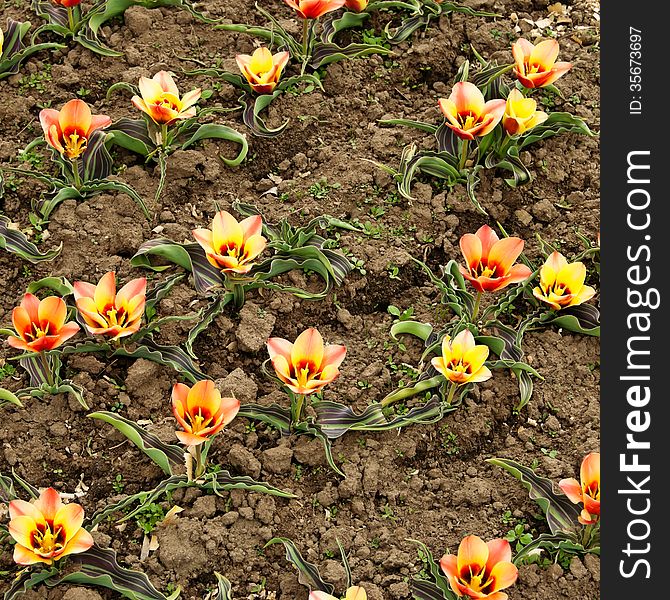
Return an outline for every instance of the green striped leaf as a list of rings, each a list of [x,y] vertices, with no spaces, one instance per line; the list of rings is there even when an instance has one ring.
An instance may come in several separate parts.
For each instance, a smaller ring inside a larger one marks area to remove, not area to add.
[[[5,215],[0,215],[0,248],[4,249],[19,256],[24,259],[32,263],[52,260],[59,255],[62,249],[62,243],[55,249],[42,253],[34,243],[29,241],[23,232],[10,228],[11,221]]]
[[[172,475],[172,468],[184,462],[184,449],[179,446],[166,443],[136,423],[117,414],[105,411],[99,411],[88,414],[88,417],[100,420],[112,425],[144,453],[168,475]]]
[[[529,497],[536,501],[545,514],[551,533],[574,533],[583,528],[578,521],[580,510],[577,505],[573,504],[565,495],[555,493],[552,481],[538,475],[531,469],[511,459],[496,458],[486,460],[491,464],[502,468],[519,480],[529,492]]]
[[[283,544],[286,552],[286,559],[298,570],[299,576],[299,582],[313,591],[320,591],[332,595],[334,592],[334,586],[326,582],[322,579],[318,569],[315,565],[305,560],[292,540],[282,537],[275,537],[266,543],[264,548],[280,543]]]

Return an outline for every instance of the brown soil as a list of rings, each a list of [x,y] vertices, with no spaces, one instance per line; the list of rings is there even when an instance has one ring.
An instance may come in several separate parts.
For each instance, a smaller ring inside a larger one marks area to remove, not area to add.
[[[52,263],[31,266],[12,255],[0,252],[0,324],[9,325],[11,312],[30,282],[51,273],[93,282],[110,269],[123,281],[138,275],[128,260],[158,225],[164,237],[189,240],[191,228],[208,225],[217,205],[226,209],[234,199],[255,204],[273,221],[289,216],[296,225],[322,213],[377,225],[379,238],[343,233],[341,243],[365,263],[365,275],[355,272],[325,302],[309,302],[273,293],[250,296],[242,314],[220,317],[195,345],[202,370],[245,401],[283,400],[259,369],[267,353],[258,332],[292,339],[306,327],[317,326],[329,342],[346,344],[348,352],[339,380],[328,388],[326,396],[361,409],[394,389],[399,378],[388,365],[417,362],[421,347],[408,339],[405,353],[389,343],[387,306],[413,307],[417,319],[440,323],[439,296],[407,256],[423,256],[432,269],[459,255],[458,238],[487,222],[526,239],[528,256],[538,258],[537,233],[569,254],[580,250],[577,230],[594,240],[599,224],[599,139],[571,135],[549,139],[524,157],[535,177],[531,185],[513,190],[492,172],[484,173],[478,194],[491,219],[476,213],[460,188],[448,193],[417,183],[414,202],[383,203],[395,190],[390,178],[363,158],[397,166],[402,146],[412,139],[428,146],[428,136],[402,128],[380,128],[376,120],[395,116],[439,122],[437,99],[446,94],[469,43],[484,55],[510,60],[509,41],[520,35],[509,15],[516,13],[523,34],[548,15],[547,2],[528,0],[467,0],[468,5],[506,15],[499,19],[446,16],[398,47],[392,60],[373,57],[328,66],[323,93],[282,97],[270,108],[269,125],[292,119],[284,134],[271,141],[250,137],[250,159],[237,169],[226,168],[216,156],[232,150],[217,142],[171,156],[168,184],[149,224],[127,196],[101,195],[87,202],[67,201],[54,213],[43,248],[63,241],[63,253]],[[345,573],[337,560],[337,538],[349,553],[354,579],[365,587],[371,600],[410,598],[408,579],[422,566],[410,538],[421,540],[438,556],[472,532],[486,539],[502,536],[519,521],[540,533],[546,526],[520,484],[484,461],[499,455],[530,464],[537,458],[540,473],[555,480],[576,475],[582,456],[599,448],[599,340],[551,329],[525,336],[527,360],[544,375],[529,405],[516,417],[512,410],[518,398],[515,380],[504,370],[470,394],[464,406],[436,424],[381,434],[348,434],[334,444],[334,454],[348,476],[343,481],[327,468],[318,441],[279,437],[259,424],[253,432],[241,418],[215,440],[213,458],[236,473],[252,475],[296,494],[295,501],[236,491],[221,499],[191,491],[174,494],[172,501],[185,509],[173,523],[155,530],[160,547],[143,562],[138,561],[144,533],[134,524],[102,523],[94,534],[99,543],[116,549],[124,565],[146,571],[156,586],[182,585],[184,599],[201,599],[219,570],[234,583],[234,598],[306,599],[307,595],[279,546],[261,550],[273,535],[292,538],[308,560],[322,565],[322,576],[343,590]],[[104,97],[107,87],[118,80],[132,82],[159,69],[193,68],[178,57],[191,56],[212,64],[217,56],[234,72],[234,54],[254,49],[249,37],[215,30],[178,9],[132,9],[106,31],[110,46],[126,53],[121,59],[104,59],[78,48],[32,59],[19,76],[0,82],[0,160],[9,161],[40,132],[37,114],[46,101],[56,108],[83,89],[96,111],[117,118],[134,114],[127,96]],[[91,420],[75,400],[60,396],[2,409],[0,472],[14,470],[35,485],[73,491],[80,482],[89,487],[80,501],[89,514],[119,496],[113,485],[120,474],[125,494],[150,488],[161,480],[161,471],[108,425]],[[150,419],[161,437],[174,442],[168,395],[176,373],[145,361],[104,363],[89,355],[67,360],[68,374],[86,389],[91,409],[116,409],[129,419]],[[598,21],[591,0],[577,0],[569,5],[569,22],[557,30],[562,58],[575,66],[558,84],[563,94],[550,109],[578,113],[595,132],[599,127]],[[508,591],[512,600],[597,599],[599,560],[572,561],[569,569],[522,567],[519,583]],[[29,182],[6,194],[1,210],[24,227],[37,189]],[[250,0],[206,2],[211,15],[237,22],[260,22]],[[129,167],[118,175],[147,199],[153,198],[158,174],[122,155]],[[185,282],[160,306],[163,314],[184,314],[203,304]],[[111,593],[59,588],[28,594],[29,598],[112,598]],[[225,84],[208,102],[232,107],[238,94]],[[212,79],[181,77],[181,89],[212,88]],[[188,329],[188,323],[163,330],[163,340],[177,343]],[[38,18],[13,3],[5,7],[7,15],[36,23]],[[324,199],[313,199],[308,188],[319,181],[334,186]],[[286,202],[262,193],[274,185],[267,175],[280,176],[279,194],[288,193]],[[244,132],[238,114],[228,114],[223,122]],[[9,546],[3,547],[0,571],[11,568]],[[26,383],[7,378],[0,385],[15,389]],[[386,212],[375,221],[370,207],[383,205]],[[399,266],[399,279],[389,278],[389,264]],[[276,11],[288,20],[290,12],[282,5]],[[13,354],[2,346],[0,360]]]

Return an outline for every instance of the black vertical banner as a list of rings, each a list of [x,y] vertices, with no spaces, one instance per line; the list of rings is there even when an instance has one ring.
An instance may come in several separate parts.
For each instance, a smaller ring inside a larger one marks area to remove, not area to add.
[[[601,599],[610,600],[633,598],[670,598],[667,542],[670,537],[670,495],[666,492],[670,483],[670,361],[670,342],[667,307],[670,302],[668,232],[670,161],[667,114],[668,91],[666,42],[670,39],[668,2],[601,3],[601,125],[602,159],[601,222],[602,396],[602,558]]]

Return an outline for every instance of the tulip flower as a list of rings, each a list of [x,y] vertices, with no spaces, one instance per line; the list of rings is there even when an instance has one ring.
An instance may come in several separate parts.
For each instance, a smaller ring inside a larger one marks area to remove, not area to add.
[[[321,335],[316,328],[309,328],[300,334],[294,344],[282,338],[270,338],[267,343],[270,359],[277,375],[287,386],[293,392],[300,395],[309,395],[317,392],[336,379],[340,375],[339,368],[346,355],[346,347],[341,345],[329,345],[325,346]]]
[[[461,251],[468,267],[459,266],[460,272],[472,285],[479,293],[486,292],[492,292],[502,289],[511,284],[519,283],[527,279],[532,273],[531,269],[522,264],[514,264],[524,248],[524,241],[517,237],[508,237],[500,240],[494,230],[487,225],[483,225],[475,234],[466,234],[461,237],[460,242]]]
[[[7,343],[12,347],[30,352],[38,353],[52,350],[58,347],[77,333],[80,328],[76,322],[72,321],[66,323],[67,307],[63,299],[53,296],[41,300],[32,294],[25,294],[20,305],[12,311],[12,322],[18,337],[10,336]]]
[[[240,409],[240,402],[234,398],[222,398],[220,393],[211,380],[205,380],[196,382],[192,388],[180,383],[175,384],[172,391],[172,411],[177,421],[184,431],[177,431],[176,435],[181,443],[187,446],[198,446],[217,433],[234,419]]]
[[[502,119],[503,127],[509,136],[520,135],[547,120],[549,115],[542,111],[538,111],[536,101],[531,98],[525,98],[519,90],[513,89],[507,98],[505,112]]]
[[[370,0],[345,0],[345,7],[350,10],[356,12],[360,12],[366,9]]]
[[[446,119],[446,125],[451,128],[459,138],[470,141],[477,137],[485,136],[493,130],[500,121],[505,111],[506,100],[499,99],[486,102],[482,93],[475,85],[469,82],[460,82],[455,84],[449,99],[439,99],[439,106]]]
[[[553,252],[548,258],[540,270],[540,286],[533,289],[534,296],[540,300],[550,305],[553,309],[557,310],[571,306],[579,305],[591,299],[595,294],[594,288],[584,284],[586,276],[586,268],[583,262],[568,263],[565,257],[558,252]]]
[[[221,211],[214,217],[211,230],[202,228],[192,230],[193,235],[205,252],[208,262],[227,274],[244,274],[250,271],[256,258],[262,253],[268,241],[262,236],[262,219],[260,215],[251,216],[239,222],[229,212]]]
[[[519,38],[512,46],[512,52],[515,63],[514,71],[519,81],[527,88],[537,88],[546,86],[551,84],[570,70],[573,64],[566,62],[555,62],[559,52],[559,43],[555,40],[545,40],[536,45],[523,38]]]
[[[81,0],[54,0],[55,3],[67,8],[73,7],[79,5],[81,2]]]
[[[2,56],[4,47],[4,34],[1,28],[0,31],[0,57]]]
[[[117,292],[114,272],[108,272],[100,280],[97,285],[79,281],[74,283],[74,295],[77,308],[86,325],[87,330],[92,334],[105,336],[116,340],[131,335],[139,330],[145,305],[146,295],[146,278],[140,278],[130,281]]]
[[[518,571],[512,562],[512,551],[508,541],[501,539],[495,539],[486,543],[477,536],[471,535],[464,538],[459,546],[457,555],[450,554],[443,556],[440,562],[441,569],[447,576],[452,591],[459,597],[466,597],[474,599],[507,600],[508,595],[500,590],[507,588],[514,584],[518,576]]]
[[[484,345],[476,345],[473,335],[469,330],[465,329],[458,334],[452,339],[447,334],[442,340],[442,356],[432,358],[431,363],[452,385],[447,403],[451,401],[456,387],[469,383],[476,383],[485,381],[491,378],[491,372],[484,364],[489,354],[489,348]]]
[[[598,522],[600,515],[600,453],[590,453],[583,459],[580,470],[580,482],[573,478],[568,479],[564,479],[559,482],[559,487],[574,504],[583,503],[583,509],[577,520],[584,525],[590,525]]]
[[[277,84],[288,61],[290,56],[288,52],[280,52],[274,55],[265,47],[260,47],[251,55],[240,54],[235,57],[239,68],[243,75],[249,83],[254,92],[261,94],[267,94],[272,93]]]
[[[201,95],[201,89],[194,89],[181,97],[178,89],[173,79],[173,72],[160,71],[151,79],[142,76],[139,81],[139,89],[142,97],[136,95],[131,99],[134,106],[148,115],[156,124],[167,126],[180,120],[192,118],[196,113],[195,105]]]
[[[348,589],[345,596],[345,600],[367,600],[367,595],[365,589],[359,586],[353,586]],[[309,600],[339,600],[339,599],[331,595],[321,591],[312,591],[309,596]]]
[[[112,122],[110,117],[103,115],[92,115],[90,108],[85,102],[79,99],[74,99],[67,102],[60,111],[48,108],[41,111],[39,117],[46,142],[61,154],[71,160],[77,160],[87,148],[88,141],[93,131],[108,127]]]
[[[345,4],[345,0],[283,0],[289,7],[295,10],[300,18],[305,19],[316,19],[329,12],[339,9]]]
[[[39,563],[50,565],[70,554],[85,552],[95,543],[90,533],[82,528],[84,512],[81,506],[75,503],[63,504],[57,491],[52,488],[47,488],[40,494],[39,498],[30,502],[15,500],[9,503],[10,521],[8,527],[10,534],[15,541],[13,558],[18,565],[28,565]]]

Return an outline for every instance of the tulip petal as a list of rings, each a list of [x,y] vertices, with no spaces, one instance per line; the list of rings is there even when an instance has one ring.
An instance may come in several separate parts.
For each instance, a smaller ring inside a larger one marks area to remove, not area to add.
[[[577,480],[573,478],[563,479],[559,481],[558,485],[565,495],[569,498],[571,502],[575,503],[580,503],[582,500],[582,489],[580,484]]]
[[[28,314],[31,321],[36,323],[39,322],[39,310],[40,302],[39,298],[32,294],[28,293],[23,296],[20,306],[25,309]]]
[[[197,88],[185,94],[181,100],[181,104],[182,110],[185,110],[197,103],[201,96],[202,92],[200,88]]]
[[[58,118],[61,132],[64,136],[68,136],[74,133],[84,136],[90,130],[92,119],[91,110],[85,102],[79,99],[74,99],[67,102],[60,110]]]
[[[556,284],[563,286],[570,291],[565,293],[577,294],[583,285],[586,274],[586,268],[583,262],[576,262],[565,265],[557,274],[556,279]]]
[[[13,518],[9,523],[8,530],[12,538],[19,544],[28,548],[32,547],[32,542],[33,534],[37,529],[37,521],[32,516],[26,515],[21,515]],[[41,518],[38,522],[42,522]]]
[[[325,346],[323,355],[322,366],[331,366],[337,368],[341,365],[346,355],[347,350],[345,346],[333,344]]]
[[[231,397],[221,398],[221,401],[219,411],[222,416],[221,427],[228,425],[236,416],[239,411],[240,407],[240,402],[238,399]]]
[[[477,372],[484,364],[489,354],[489,348],[485,345],[476,345],[466,351],[463,356],[463,362],[470,365],[472,373]]]
[[[363,587],[358,586],[354,586],[349,588],[346,593],[345,600],[367,600],[367,596],[366,592]]]
[[[162,70],[154,74],[153,80],[159,84],[161,91],[173,94],[174,96],[179,97],[179,91],[177,86],[173,79],[174,73]]]
[[[323,361],[324,347],[323,339],[319,331],[315,328],[309,328],[301,333],[294,342],[291,354],[291,364],[295,367],[300,367],[306,364],[312,364],[315,370],[319,369]]]
[[[487,571],[491,571],[497,563],[506,562],[512,562],[512,550],[508,540],[497,538],[486,543],[489,551],[489,555],[487,563]]]
[[[458,82],[453,87],[449,99],[455,104],[458,114],[470,113],[473,117],[478,117],[483,114],[486,103],[483,95],[477,86],[470,82]]]
[[[85,528],[79,528],[68,542],[63,551],[59,554],[58,559],[68,555],[84,552],[88,550],[95,544],[92,536]]]
[[[52,488],[47,488],[42,491],[39,497],[35,502],[35,507],[40,510],[46,520],[53,521],[56,515],[62,506],[60,496],[56,490]]]
[[[478,233],[484,228],[482,228],[475,234],[467,233],[460,238],[459,245],[466,262],[471,271],[475,271],[482,259],[483,255],[483,248],[482,237]]]
[[[99,312],[103,314],[111,306],[115,305],[116,286],[115,275],[114,271],[110,271],[101,278],[96,287],[94,295],[95,304]]]
[[[67,316],[67,307],[62,299],[55,296],[49,296],[41,301],[38,310],[38,321],[41,328],[46,331],[48,326],[48,332],[53,335],[57,333],[64,324]]]
[[[283,357],[288,363],[291,359],[291,355],[294,344],[285,339],[277,337],[268,338],[267,347],[270,358],[273,360],[278,356]]]
[[[201,444],[205,442],[207,438],[195,435],[191,433],[183,431],[176,431],[175,433],[177,437],[181,443],[187,446],[196,446]]]
[[[240,221],[239,224],[242,230],[243,235],[243,239],[246,241],[253,236],[262,236],[262,217],[259,215],[254,215]]]
[[[555,40],[551,39],[549,40],[545,40],[534,46],[534,47],[528,59],[530,66],[537,66],[546,71],[550,70],[553,66],[559,53],[559,43]]]
[[[532,274],[532,270],[527,266],[523,264],[519,264],[512,266],[508,274],[509,278],[507,283],[519,283],[525,281]]]
[[[38,563],[51,564],[53,560],[40,557],[29,549],[21,545],[17,544],[14,547],[13,559],[15,563],[25,566]]]
[[[213,381],[209,380],[197,381],[188,393],[186,405],[188,414],[197,414],[201,412],[205,418],[212,417],[218,412],[221,404],[221,395]]]
[[[571,301],[569,306],[575,306],[583,303],[591,299],[596,294],[596,290],[590,286],[584,285]]]
[[[127,283],[116,293],[115,304],[118,309],[122,307],[127,309],[133,299],[139,296],[141,297],[146,295],[146,278],[142,277],[130,281]]]
[[[229,213],[225,211],[220,211],[215,215],[212,225],[212,230],[213,248],[217,253],[225,255],[228,249],[239,249],[242,245],[244,240],[242,228],[236,219]]]
[[[261,254],[264,250],[267,244],[267,240],[260,235],[252,235],[244,244],[244,254],[242,258],[245,262],[251,261]]]
[[[36,521],[41,521],[43,517],[42,513],[35,507],[33,503],[18,499],[9,502],[9,511],[10,519],[13,519],[19,516],[26,515],[31,517]]]
[[[501,276],[507,274],[523,250],[524,246],[524,241],[517,237],[508,237],[496,242],[492,247],[488,258],[488,262],[490,269],[496,267],[496,275]]]
[[[93,115],[91,120],[91,124],[86,134],[87,138],[93,131],[105,128],[112,124],[112,120],[109,116],[103,115]]]
[[[589,453],[584,459],[580,467],[580,477],[582,484],[589,485],[592,483],[596,483],[600,484],[600,453]]]
[[[468,383],[478,383],[483,382],[488,380],[493,376],[489,368],[483,365],[478,371],[468,378]]]
[[[32,326],[33,322],[38,323],[38,320],[33,321],[25,307],[19,306],[13,309],[12,314],[12,320],[13,326],[16,332],[20,337],[25,338],[28,334],[32,334],[33,330]]]
[[[457,566],[459,577],[467,573],[474,572],[478,573],[484,568],[487,562],[489,550],[485,542],[477,536],[471,535],[464,538],[460,543],[457,556]]]
[[[498,562],[492,569],[490,573],[490,578],[493,579],[492,587],[492,591],[496,592],[502,589],[509,587],[514,584],[518,577],[518,568],[508,561],[509,562]]]
[[[308,600],[338,600],[338,599],[331,595],[321,591],[311,591]]]
[[[152,104],[160,98],[164,92],[164,91],[161,85],[158,81],[144,77],[140,77],[139,84],[139,88],[141,96],[145,103],[148,105]]]
[[[61,507],[56,514],[53,521],[55,531],[62,527],[65,534],[65,539],[70,540],[82,526],[84,517],[84,511],[82,507],[74,502]]]

